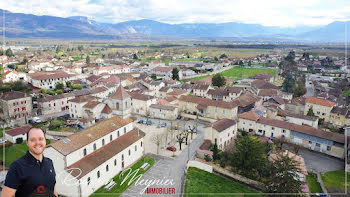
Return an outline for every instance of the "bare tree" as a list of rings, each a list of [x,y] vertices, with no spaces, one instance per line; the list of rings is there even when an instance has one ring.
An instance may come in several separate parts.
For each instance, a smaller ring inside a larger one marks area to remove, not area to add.
[[[145,114],[147,120],[147,122],[150,117],[150,110],[148,109],[146,109]]]
[[[185,145],[188,145],[188,137],[189,133],[185,131],[184,130],[183,134],[185,141]]]
[[[155,144],[157,145],[157,154],[159,154],[159,147],[162,141],[163,135],[164,134],[155,134],[151,137],[151,141]]]
[[[176,138],[179,143],[179,147],[181,151],[181,146],[185,139],[185,136],[184,138],[183,133],[179,133],[181,134],[176,135]]]
[[[193,138],[193,134],[196,127],[192,126],[194,127],[189,126],[189,130],[188,131],[190,132],[191,136],[191,141]]]

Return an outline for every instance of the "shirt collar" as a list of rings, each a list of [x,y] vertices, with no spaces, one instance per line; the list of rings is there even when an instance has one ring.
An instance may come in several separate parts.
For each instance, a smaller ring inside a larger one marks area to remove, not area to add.
[[[39,162],[41,161],[37,159],[28,151],[27,151],[25,156],[31,161],[35,163],[43,163],[45,159],[45,158],[43,155],[42,162]]]

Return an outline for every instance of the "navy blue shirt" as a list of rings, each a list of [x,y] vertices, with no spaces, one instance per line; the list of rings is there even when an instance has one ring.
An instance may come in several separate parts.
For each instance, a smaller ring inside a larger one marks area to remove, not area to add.
[[[54,193],[54,187],[56,183],[56,176],[52,160],[43,156],[42,163],[34,157],[28,151],[25,155],[20,158],[12,163],[8,172],[6,178],[4,185],[8,187],[16,190],[15,196],[22,197],[30,196],[30,194],[37,190],[40,185],[40,187],[44,186],[48,190]]]

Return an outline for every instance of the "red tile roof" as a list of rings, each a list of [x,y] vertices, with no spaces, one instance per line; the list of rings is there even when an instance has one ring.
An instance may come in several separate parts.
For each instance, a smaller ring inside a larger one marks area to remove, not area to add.
[[[16,136],[21,134],[25,134],[31,127],[32,126],[27,125],[25,126],[20,127],[5,131],[5,133],[6,133],[12,136]]]
[[[332,107],[336,105],[336,103],[335,103],[324,99],[312,97],[306,97],[306,101],[304,102],[309,103],[325,106],[330,107]]]
[[[205,98],[202,98],[194,96],[186,96],[182,95],[179,100],[180,101],[195,103],[206,106],[216,106],[222,108],[226,108],[230,109],[234,108],[238,106],[236,103],[232,102],[217,101]]]
[[[69,142],[65,142],[64,140],[60,140],[49,145],[55,149],[59,152],[64,155],[67,155],[96,140],[132,122],[133,122],[133,119],[129,118],[127,119],[123,119],[118,117],[114,117],[105,120],[88,128],[67,137],[65,138],[69,139]]]
[[[127,148],[145,136],[145,133],[141,131],[138,132],[134,130],[130,130],[132,131],[129,131],[125,134],[119,137],[108,144],[99,149],[92,153],[86,156],[77,162],[67,167],[67,170],[74,168],[80,169],[80,171],[74,170],[71,171],[71,174],[78,179],[80,179],[90,172],[98,167],[104,163],[108,160]]]
[[[111,97],[111,98],[121,100],[125,99],[130,97],[130,96],[125,90],[122,86],[123,85],[119,85],[118,89],[116,91]]]
[[[213,127],[216,131],[221,132],[230,127],[236,124],[236,121],[231,119],[225,119],[227,118],[223,119],[222,119],[215,122],[207,126],[208,127]]]

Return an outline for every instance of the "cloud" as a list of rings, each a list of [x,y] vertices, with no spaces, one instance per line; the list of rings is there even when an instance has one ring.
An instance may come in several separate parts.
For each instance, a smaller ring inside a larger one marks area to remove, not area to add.
[[[214,0],[160,0],[72,0],[61,0],[57,1],[47,0],[17,0],[15,1],[0,1],[0,8],[8,10],[12,12],[16,12],[40,15],[49,15],[62,17],[77,16],[86,16],[100,22],[116,23],[130,20],[149,19],[173,24],[184,23],[195,23],[199,22],[204,23],[239,22],[245,23],[260,24],[267,26],[272,26],[291,27],[301,25],[324,25],[337,20],[350,20],[350,1],[344,0],[305,0],[283,1],[285,0],[247,0],[243,1],[239,0]]]

